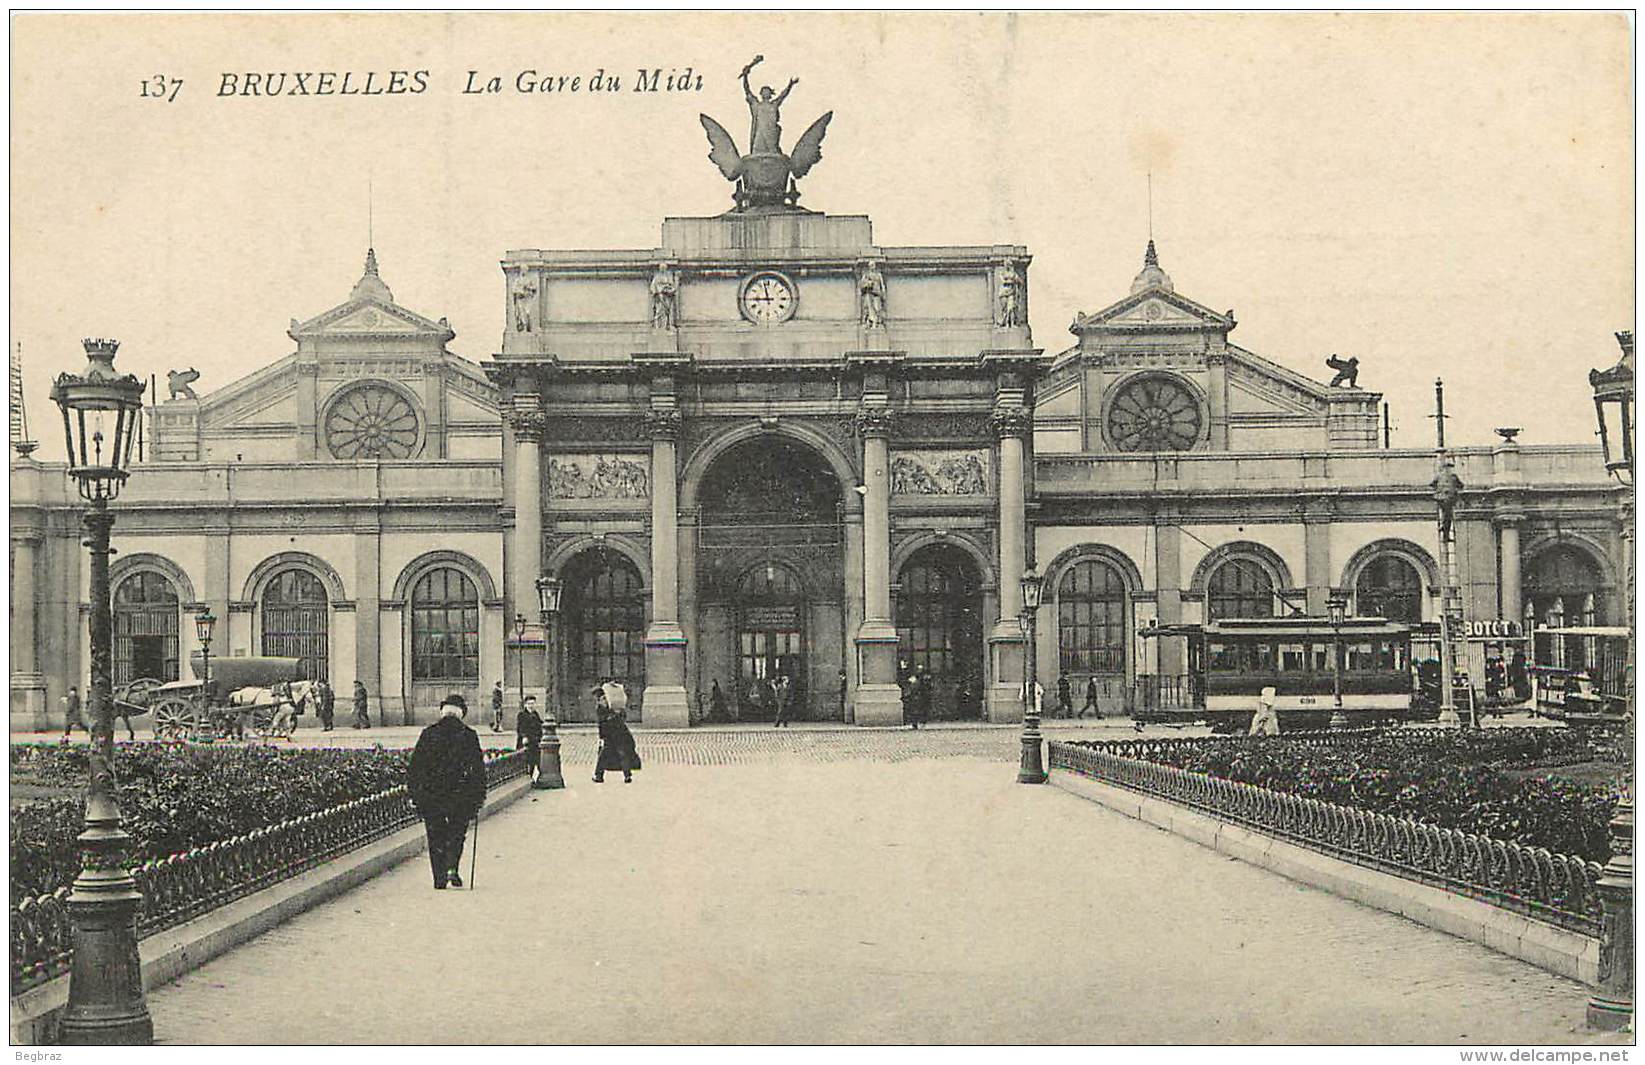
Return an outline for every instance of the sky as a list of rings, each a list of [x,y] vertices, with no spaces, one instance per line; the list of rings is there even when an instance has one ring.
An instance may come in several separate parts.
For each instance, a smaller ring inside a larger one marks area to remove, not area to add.
[[[1052,354],[1071,346],[1070,320],[1126,296],[1151,231],[1179,293],[1239,319],[1233,342],[1322,381],[1328,354],[1360,357],[1360,385],[1387,394],[1397,446],[1430,447],[1434,377],[1446,379],[1449,443],[1491,444],[1494,426],[1522,426],[1522,443],[1593,441],[1588,369],[1616,362],[1615,330],[1632,328],[1635,285],[1630,26],[1623,16],[1587,14],[482,14],[26,15],[13,17],[10,342],[22,345],[27,407],[37,438],[52,426],[48,378],[83,365],[80,337],[120,338],[119,367],[142,375],[195,366],[203,395],[290,353],[287,327],[345,301],[371,241],[398,303],[456,329],[452,351],[479,362],[499,348],[505,308],[499,259],[512,248],[654,248],[664,216],[719,214],[731,204],[696,117],[707,111],[742,139],[748,122],[736,73],[758,52],[755,85],[801,79],[783,110],[785,148],[821,112],[834,111],[820,163],[800,184],[805,207],[871,217],[879,245],[1026,244],[1034,342]],[[422,93],[279,96],[222,95],[225,74],[313,72],[386,84],[392,70],[428,71]],[[701,76],[701,91],[633,92],[640,68]],[[514,81],[521,71],[585,79],[579,92],[516,93]],[[501,77],[505,93],[463,93],[470,73]],[[587,91],[596,70],[623,77],[619,93]],[[52,436],[40,456],[62,458]]]

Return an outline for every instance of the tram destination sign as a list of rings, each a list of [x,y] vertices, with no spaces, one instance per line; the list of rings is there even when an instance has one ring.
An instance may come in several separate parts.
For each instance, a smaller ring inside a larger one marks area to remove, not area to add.
[[[1522,622],[1506,619],[1472,620],[1466,623],[1466,639],[1482,641],[1509,639],[1522,639],[1525,635]]]

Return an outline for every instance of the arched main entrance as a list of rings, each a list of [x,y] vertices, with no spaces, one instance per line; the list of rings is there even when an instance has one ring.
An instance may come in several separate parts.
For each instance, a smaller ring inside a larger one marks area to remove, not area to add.
[[[645,634],[646,624],[644,580],[637,566],[619,551],[598,547],[576,554],[564,568],[563,636],[557,664],[556,682],[560,697],[557,704],[562,720],[591,721],[597,719],[591,689],[608,679],[621,683],[630,696],[629,720],[638,721],[643,713],[641,702],[645,686]]]
[[[845,658],[843,499],[841,483],[823,458],[799,441],[770,433],[742,442],[722,453],[706,471],[696,496],[701,509],[697,546],[697,678],[703,711],[713,714],[708,694],[716,680],[722,690],[728,718],[764,720],[772,715],[761,685],[785,672],[793,686],[792,719],[840,720],[843,710],[839,696]]]
[[[932,544],[915,551],[904,564],[898,578],[894,610],[899,642],[899,680],[917,671],[932,683],[931,717],[935,719],[972,719],[981,717],[984,661],[982,581],[969,554],[951,545]]]

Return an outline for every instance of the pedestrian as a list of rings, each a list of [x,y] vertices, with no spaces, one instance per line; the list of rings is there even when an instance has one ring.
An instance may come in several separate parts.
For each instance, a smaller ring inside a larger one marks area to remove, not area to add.
[[[1057,687],[1057,695],[1059,716],[1070,719],[1073,715],[1071,688],[1067,675],[1059,676]]]
[[[540,749],[544,728],[543,720],[536,710],[536,696],[526,695],[522,708],[516,718],[516,751],[522,748],[526,749],[532,780],[536,780],[540,759]]]
[[[328,682],[323,679],[317,682],[317,709],[322,725],[322,731],[332,731],[334,727],[334,721],[335,697],[334,692]]]
[[[843,722],[847,720],[847,674],[845,668],[840,668],[838,675],[839,703],[839,720]]]
[[[369,697],[366,689],[362,681],[356,679],[353,686],[353,692],[354,722],[352,727],[356,729],[369,729],[371,725],[368,711]]]
[[[1020,698],[1024,706],[1024,714],[1031,713],[1038,717],[1042,714],[1043,706],[1044,687],[1036,680],[1031,685],[1025,681],[1020,690]]]
[[[913,730],[918,730],[921,724],[928,720],[932,698],[932,684],[930,678],[925,675],[921,669],[917,669],[910,679],[905,702],[905,717]]]
[[[1531,697],[1532,692],[1525,654],[1523,650],[1515,649],[1508,670],[1509,684],[1513,691],[1516,701],[1523,702]]]
[[[1084,718],[1086,711],[1090,711],[1095,719],[1102,719],[1098,699],[1098,690],[1094,676],[1087,679],[1084,704],[1079,712],[1078,716]]]
[[[409,762],[407,783],[412,804],[424,822],[435,890],[463,886],[459,868],[469,822],[475,819],[485,799],[487,788],[483,758],[477,734],[465,724],[466,702],[460,694],[450,694],[442,701],[439,719],[421,732]]]
[[[774,722],[775,728],[776,706],[774,689],[770,680],[762,678],[755,681],[755,699],[760,711],[761,718],[770,717]]]
[[[792,700],[792,682],[786,674],[780,673],[773,684],[773,693],[776,709],[775,726],[780,727],[789,727],[789,716]]]
[[[504,711],[504,696],[502,680],[498,680],[491,693],[491,709],[492,713],[491,728],[492,733],[499,733],[503,731]]]
[[[1259,698],[1258,710],[1253,717],[1248,734],[1252,736],[1266,735],[1279,736],[1281,731],[1275,705],[1277,691],[1275,687],[1269,686],[1262,689]]]
[[[81,699],[76,686],[71,685],[66,693],[62,698],[65,716],[64,738],[68,737],[74,727],[78,726],[89,734],[89,729],[86,725],[81,715]]]
[[[712,682],[710,696],[710,720],[716,722],[726,720],[728,716],[725,697],[716,677]]]
[[[624,783],[632,783],[632,772],[642,767],[634,738],[626,723],[625,714],[627,699],[626,692],[621,684],[608,679],[599,688],[595,689],[600,743],[593,779],[594,783],[603,783],[603,775],[609,769],[623,772]]]

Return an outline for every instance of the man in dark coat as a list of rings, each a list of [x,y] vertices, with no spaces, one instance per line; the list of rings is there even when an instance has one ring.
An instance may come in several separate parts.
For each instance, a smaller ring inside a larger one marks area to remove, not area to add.
[[[932,696],[932,681],[919,669],[910,677],[905,693],[905,719],[915,731],[929,719]]]
[[[357,679],[354,683],[353,692],[353,702],[355,718],[353,727],[357,729],[369,729],[371,726],[368,709],[368,694],[363,682]]]
[[[533,780],[536,776],[540,761],[540,749],[544,728],[543,720],[536,709],[536,698],[532,695],[526,695],[522,709],[516,716],[516,749],[526,748]]]
[[[625,783],[632,783],[632,771],[642,768],[634,738],[625,721],[626,691],[620,683],[608,680],[596,689],[600,745],[593,779],[594,783],[603,783],[603,776],[606,769],[621,770]]]
[[[1059,715],[1065,718],[1070,718],[1074,716],[1072,701],[1071,687],[1068,679],[1066,675],[1059,677],[1057,688],[1058,708]]]
[[[459,869],[468,823],[476,817],[487,793],[483,756],[476,733],[463,722],[467,704],[461,695],[451,694],[442,703],[439,720],[422,731],[408,766],[408,787],[412,803],[425,824],[435,889],[445,889],[448,884],[463,887]]]
[[[317,710],[323,726],[323,731],[332,731],[334,726],[335,693],[327,681],[321,679],[317,686]]]
[[[65,725],[63,736],[67,738],[75,726],[90,732],[82,717],[81,710],[81,698],[75,686],[70,686],[67,693],[63,698],[63,703],[65,711]]]

